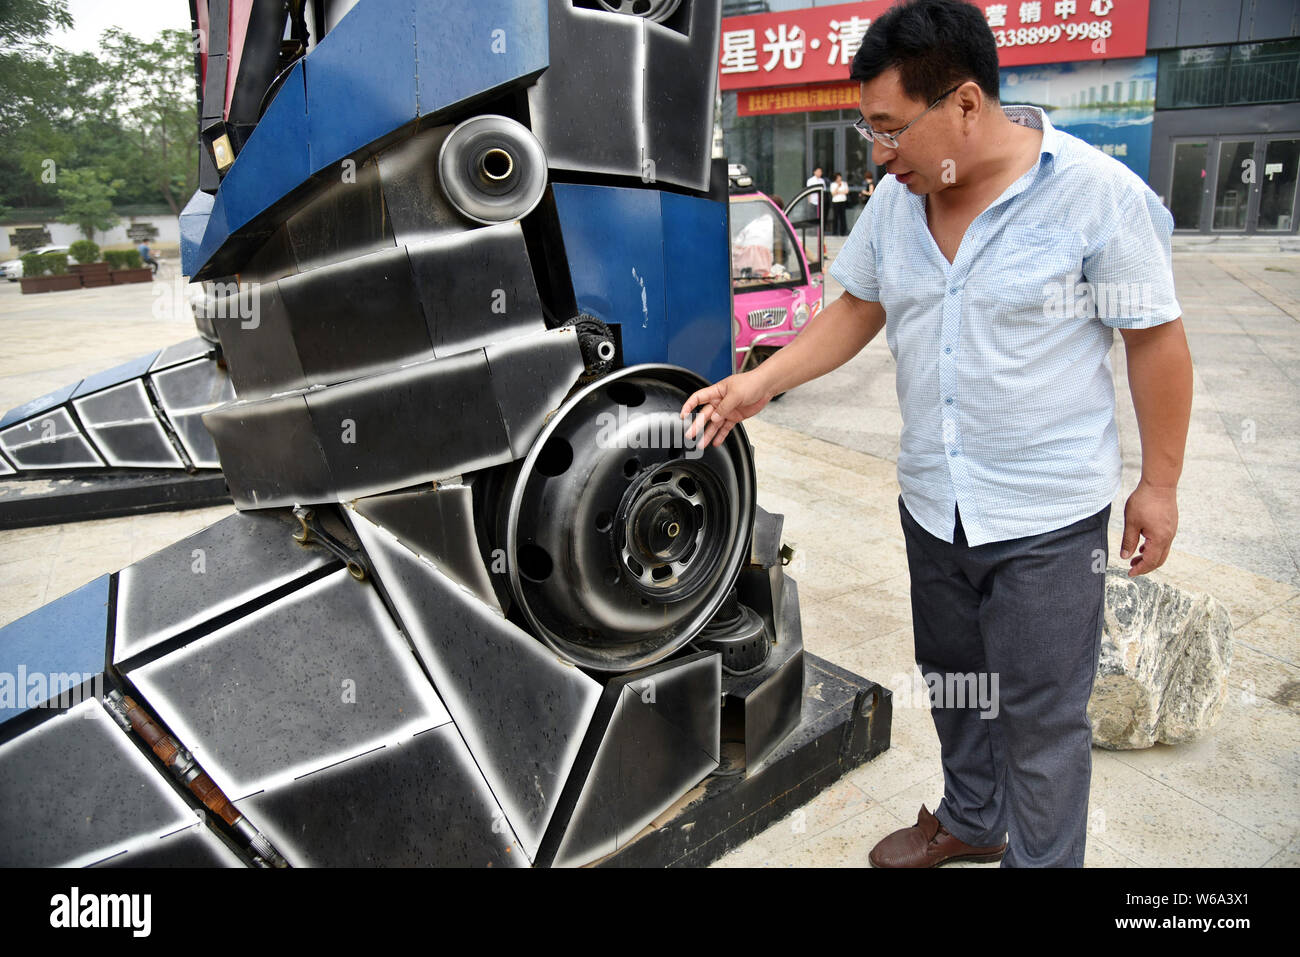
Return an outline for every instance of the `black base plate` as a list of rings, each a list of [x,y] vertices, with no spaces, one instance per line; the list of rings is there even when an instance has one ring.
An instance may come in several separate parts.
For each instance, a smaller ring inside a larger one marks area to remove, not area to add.
[[[205,470],[192,474],[181,472],[135,472],[103,473],[88,477],[50,476],[0,480],[0,530],[92,520],[153,512],[182,510],[230,504],[232,500],[222,472],[213,470]]]
[[[805,652],[805,690],[801,723],[759,767],[742,776],[710,776],[623,848],[597,862],[594,866],[678,867],[708,865],[806,803],[845,774],[888,749],[892,718],[892,695],[888,689]],[[806,692],[817,687],[817,696]]]

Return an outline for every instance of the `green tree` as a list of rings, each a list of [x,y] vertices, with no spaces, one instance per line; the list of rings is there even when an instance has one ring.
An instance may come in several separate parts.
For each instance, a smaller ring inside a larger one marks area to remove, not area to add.
[[[67,8],[66,0],[1,0],[0,5],[0,44],[10,48],[29,41],[42,38],[55,28],[70,28],[74,22]]]
[[[0,131],[10,127],[31,108],[34,99],[48,94],[53,79],[40,42],[52,29],[72,27],[73,20],[66,6],[66,0],[0,0]]]
[[[146,192],[154,202],[161,200],[177,215],[197,187],[197,107],[193,72],[194,62],[193,40],[187,32],[164,29],[153,41],[143,41],[114,27],[103,34],[100,59],[112,78],[112,85],[99,91],[113,102],[113,112],[126,139],[122,152],[128,167],[115,169],[136,192]]]
[[[23,132],[29,121],[40,118],[42,106],[61,95],[60,78],[41,40],[53,30],[72,26],[73,21],[64,0],[0,0],[0,205],[33,205],[54,201],[53,187],[31,178],[22,154],[25,146]]]
[[[57,191],[65,209],[59,221],[76,225],[88,240],[93,240],[95,230],[105,231],[117,225],[119,219],[112,211],[114,197],[124,184],[120,179],[109,180],[102,170],[91,168],[81,169],[65,169],[59,173]]]
[[[32,59],[41,59],[40,43],[52,30],[72,27],[73,19],[67,9],[66,0],[0,0],[0,93],[4,93],[6,101],[18,85],[26,66]],[[8,108],[11,104],[2,102],[0,108]]]
[[[108,182],[121,181],[115,197],[118,203],[165,204],[177,214],[197,187],[197,116],[192,38],[182,31],[162,31],[154,40],[142,40],[115,28],[104,32],[99,51],[80,55],[27,43],[21,69],[11,71],[6,82],[5,61],[0,56],[0,204],[22,207],[60,204],[59,184],[67,170],[97,169]],[[34,38],[38,31],[71,24],[62,0],[0,0],[0,31]],[[22,16],[10,17],[10,7],[23,6]],[[44,20],[33,11],[48,8]]]

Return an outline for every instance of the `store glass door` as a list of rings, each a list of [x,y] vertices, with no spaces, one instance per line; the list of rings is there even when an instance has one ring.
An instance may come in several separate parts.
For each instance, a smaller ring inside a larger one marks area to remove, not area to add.
[[[1177,229],[1207,233],[1296,233],[1297,195],[1300,178],[1300,132],[1261,136],[1229,135],[1172,142],[1172,169],[1169,206]]]
[[[1260,178],[1259,205],[1257,228],[1260,232],[1292,232],[1295,227],[1295,208],[1297,188],[1297,171],[1300,166],[1300,138],[1270,139],[1265,144]]]
[[[1207,176],[1208,142],[1203,140],[1196,142],[1174,142],[1173,147],[1173,165],[1169,207],[1173,215],[1175,229],[1200,230],[1202,222],[1202,208],[1208,193]]]
[[[821,167],[827,183],[831,182],[834,172],[840,170],[840,162],[842,155],[842,124],[838,123],[831,124],[812,124],[809,128],[808,158],[808,175],[811,176],[814,168]]]
[[[1252,197],[1252,186],[1256,176],[1254,156],[1256,145],[1254,140],[1236,140],[1222,139],[1218,141],[1216,183],[1212,225],[1212,232],[1246,232],[1249,208]]]
[[[835,173],[843,171],[844,147],[844,122],[838,121],[817,123],[809,125],[808,150],[810,173],[812,168],[821,167],[827,190],[820,197],[827,205],[825,211],[825,225],[826,235],[833,235],[833,219],[829,188],[833,182]]]

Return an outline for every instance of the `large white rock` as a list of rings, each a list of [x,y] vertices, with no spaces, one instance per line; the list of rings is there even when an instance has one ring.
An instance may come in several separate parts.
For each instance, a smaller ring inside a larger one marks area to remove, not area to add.
[[[1231,661],[1232,627],[1227,609],[1213,596],[1187,593],[1169,585],[1156,583],[1143,576],[1131,580],[1123,570],[1107,569],[1104,629],[1098,671],[1088,710],[1095,746],[1117,750],[1147,748],[1157,741],[1170,744],[1195,740],[1218,720],[1227,692],[1227,675]]]

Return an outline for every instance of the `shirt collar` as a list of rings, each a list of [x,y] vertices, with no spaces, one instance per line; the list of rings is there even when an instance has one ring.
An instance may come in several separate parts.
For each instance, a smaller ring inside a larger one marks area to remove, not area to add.
[[[1062,134],[1052,124],[1045,111],[1038,107],[1027,105],[1008,105],[1001,108],[1008,119],[1020,125],[1035,129],[1040,129],[1043,133],[1040,151],[1040,157],[1045,154],[1055,158],[1060,152]]]

